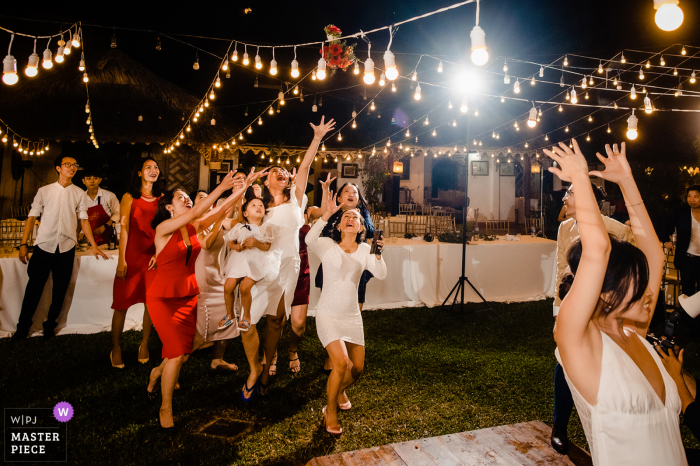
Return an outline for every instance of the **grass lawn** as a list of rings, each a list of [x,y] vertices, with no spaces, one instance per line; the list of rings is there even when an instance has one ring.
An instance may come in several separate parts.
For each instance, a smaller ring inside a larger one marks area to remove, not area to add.
[[[551,301],[493,305],[508,327],[503,327],[491,314],[419,308],[363,312],[366,340],[366,366],[364,376],[347,391],[354,409],[341,415],[342,435],[338,440],[324,433],[321,410],[325,402],[326,377],[320,371],[325,354],[317,338],[314,318],[310,318],[301,353],[302,371],[293,377],[287,370],[288,325],[282,339],[277,380],[269,394],[244,405],[239,396],[247,368],[239,338],[227,350],[226,359],[243,367],[238,373],[224,374],[209,372],[210,351],[195,352],[181,372],[182,389],[174,394],[175,421],[181,432],[173,437],[158,433],[158,403],[148,403],[145,394],[149,371],[159,361],[160,341],[154,337],[151,342],[151,362],[144,366],[136,362],[140,333],[126,331],[124,350],[125,370],[116,370],[109,365],[109,334],[60,336],[46,343],[41,337],[10,345],[7,339],[0,341],[0,394],[4,407],[52,407],[59,401],[68,401],[75,408],[75,417],[69,423],[69,464],[225,465],[230,464],[302,464],[313,457],[414,439],[539,419],[552,424],[554,347],[552,332]],[[253,422],[251,431],[235,441],[194,433],[219,416]],[[699,344],[681,331],[678,340],[686,346],[686,363],[691,373],[700,375]],[[574,414],[569,427],[570,439],[587,449],[581,424]],[[699,447],[690,433],[682,429],[687,446]]]

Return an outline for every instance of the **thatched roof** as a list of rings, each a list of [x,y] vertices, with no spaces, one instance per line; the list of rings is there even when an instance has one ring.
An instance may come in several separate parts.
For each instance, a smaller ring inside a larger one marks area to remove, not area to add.
[[[98,142],[163,143],[169,142],[186,121],[198,100],[170,82],[159,77],[118,49],[110,49],[102,55],[87,61],[89,80],[90,103],[93,114],[93,125]],[[87,99],[81,72],[77,68],[79,57],[70,56],[62,65],[55,64],[51,70],[40,69],[39,75],[32,80],[21,74],[19,83],[14,86],[0,86],[0,105],[3,120],[24,137],[51,140],[89,140],[89,136],[85,106]],[[188,139],[189,145],[206,145],[220,142],[236,134],[238,128],[220,112],[208,110]],[[217,121],[215,127],[209,123],[213,115]],[[137,120],[141,114],[143,121]]]

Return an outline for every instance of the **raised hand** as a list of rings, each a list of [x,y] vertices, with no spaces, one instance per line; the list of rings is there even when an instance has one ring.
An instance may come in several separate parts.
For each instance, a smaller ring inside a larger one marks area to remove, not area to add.
[[[589,175],[601,177],[605,180],[619,184],[622,180],[632,177],[632,172],[626,156],[626,144],[622,142],[620,151],[615,143],[611,149],[610,144],[605,146],[607,158],[599,153],[596,153],[597,158],[605,165],[605,171],[591,171]]]
[[[329,173],[325,182],[321,180],[320,183],[322,187],[323,192],[329,192],[331,184],[336,178],[336,177],[331,178],[331,174]]]
[[[234,188],[236,185],[236,180],[233,179],[234,174],[231,170],[224,178],[221,182],[219,186],[220,187],[222,187],[222,191],[226,191],[226,190]]]
[[[314,138],[321,140],[326,133],[334,129],[335,125],[334,119],[329,119],[328,123],[324,123],[325,116],[322,116],[321,123],[317,126],[312,123],[309,124],[313,128],[314,134]]]
[[[560,168],[551,167],[547,170],[554,174],[564,181],[571,182],[573,177],[584,175],[588,178],[588,164],[578,145],[577,141],[573,138],[573,150],[560,141],[559,147],[554,147],[552,151],[544,149],[544,153],[558,164]]]
[[[337,194],[335,194],[331,191],[327,192],[326,210],[323,216],[324,219],[327,220],[333,215],[341,209],[344,204],[344,202],[337,206],[336,202]]]

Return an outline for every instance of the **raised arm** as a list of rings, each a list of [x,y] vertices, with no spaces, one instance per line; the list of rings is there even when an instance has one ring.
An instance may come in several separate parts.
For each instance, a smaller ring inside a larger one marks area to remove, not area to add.
[[[605,170],[601,172],[593,170],[590,174],[618,184],[625,200],[636,245],[646,256],[649,267],[649,280],[647,292],[653,296],[650,305],[650,309],[654,309],[657,301],[662,277],[664,270],[665,255],[659,241],[652,223],[633,177],[632,172],[626,157],[626,147],[624,141],[619,148],[615,143],[612,148],[608,145],[605,146],[607,157],[597,153],[597,157],[605,166]],[[643,330],[645,334],[652,316],[651,312]]]
[[[322,117],[320,124],[316,126],[311,123],[310,124],[314,132],[314,137],[303,159],[300,164],[297,174],[296,185],[296,197],[299,203],[300,207],[308,179],[309,172],[309,168],[317,152],[318,147],[326,133],[335,127],[335,123],[333,119],[330,119],[328,123],[324,123],[325,117]]]
[[[569,361],[584,355],[578,361],[578,367],[592,367],[589,363],[593,363],[590,333],[591,329],[590,320],[597,307],[607,266],[611,246],[608,234],[599,211],[590,182],[587,162],[576,141],[573,140],[574,151],[562,143],[553,152],[545,150],[546,155],[553,159],[561,168],[548,168],[562,180],[572,182],[576,188],[577,221],[582,247],[582,254],[574,282],[566,298],[561,304],[557,319],[555,337],[568,373]]]
[[[207,211],[226,190],[234,187],[233,172],[229,172],[218,187],[208,196],[199,202],[187,212],[178,216],[164,221],[156,227],[156,237],[164,237],[176,231],[189,223],[193,223]],[[204,227],[210,226],[213,221]]]

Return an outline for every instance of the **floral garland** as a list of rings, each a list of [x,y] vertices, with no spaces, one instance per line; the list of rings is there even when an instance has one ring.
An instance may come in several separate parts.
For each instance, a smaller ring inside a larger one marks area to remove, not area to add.
[[[324,28],[330,45],[322,47],[319,52],[326,61],[328,68],[334,72],[338,69],[346,71],[349,66],[356,61],[354,50],[355,44],[347,45],[345,41],[338,40],[342,34],[339,28],[331,24]]]

